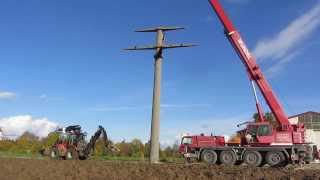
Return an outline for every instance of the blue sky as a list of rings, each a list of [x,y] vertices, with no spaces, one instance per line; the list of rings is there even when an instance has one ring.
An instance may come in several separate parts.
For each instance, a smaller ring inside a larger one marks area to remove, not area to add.
[[[0,57],[1,61],[0,82],[0,117],[4,127],[10,122],[11,118],[29,114],[27,122],[47,121],[61,125],[80,124],[91,134],[100,123],[106,128],[113,140],[140,138],[144,141],[148,139],[150,128],[153,75],[153,52],[125,52],[121,49],[135,45],[154,44],[154,34],[136,33],[132,30],[161,25],[172,25],[185,26],[187,30],[167,33],[167,43],[182,42],[191,42],[201,45],[197,47],[165,51],[163,69],[161,127],[161,143],[172,143],[180,133],[188,132],[192,133],[211,132],[218,134],[230,134],[235,128],[235,124],[249,119],[255,111],[254,101],[249,82],[243,66],[224,36],[222,26],[206,0],[174,0],[151,1],[147,0],[123,1],[102,1],[69,0],[43,1],[38,0],[22,1],[2,0],[0,4]],[[288,115],[311,110],[319,111],[320,107],[319,83],[320,19],[320,0],[300,1],[284,1],[220,0],[228,14],[241,33],[251,51],[255,53],[261,66]],[[12,130],[19,127],[19,118],[14,118],[18,124],[11,123],[11,133],[22,132]],[[26,125],[21,127],[38,132],[37,128]]]

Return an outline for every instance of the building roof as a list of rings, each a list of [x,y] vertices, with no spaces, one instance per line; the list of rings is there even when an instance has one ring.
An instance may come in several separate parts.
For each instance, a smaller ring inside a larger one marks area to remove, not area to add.
[[[303,115],[312,114],[320,115],[320,112],[319,112],[310,111],[306,112],[295,115],[288,117],[289,119],[301,116]]]

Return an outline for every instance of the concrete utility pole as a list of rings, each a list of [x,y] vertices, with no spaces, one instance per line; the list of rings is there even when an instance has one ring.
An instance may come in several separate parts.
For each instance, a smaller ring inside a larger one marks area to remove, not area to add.
[[[154,74],[154,79],[153,98],[152,111],[151,132],[151,136],[150,138],[151,142],[150,159],[150,163],[159,163],[159,153],[160,145],[159,141],[160,127],[160,102],[162,70],[163,49],[174,48],[191,47],[196,45],[188,44],[179,44],[165,45],[164,40],[165,40],[165,36],[164,32],[167,31],[179,30],[185,28],[177,27],[158,27],[154,28],[150,28],[135,31],[137,32],[157,32],[156,45],[154,46],[144,46],[138,47],[136,46],[132,48],[124,49],[127,50],[156,50],[154,57],[155,61]]]

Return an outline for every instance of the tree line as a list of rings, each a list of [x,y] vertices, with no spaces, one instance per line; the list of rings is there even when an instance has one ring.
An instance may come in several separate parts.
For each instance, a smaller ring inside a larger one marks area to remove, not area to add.
[[[7,152],[15,154],[16,153],[22,154],[37,155],[41,150],[50,148],[57,140],[59,136],[57,133],[50,133],[46,138],[40,138],[33,134],[34,133],[26,132],[22,134],[22,135],[15,139],[2,139],[0,142],[0,152]],[[146,159],[149,157],[150,149],[150,143],[144,143],[138,139],[134,139],[130,141],[124,141],[114,143],[110,142],[121,151],[115,152],[111,152],[107,150],[104,146],[103,140],[99,139],[96,143],[94,150],[92,154],[97,157],[101,156],[122,157],[130,157],[138,159]],[[177,142],[170,146],[160,149],[160,158],[164,159],[169,158],[178,158],[182,156],[178,153],[179,143]],[[279,126],[274,117],[272,113],[268,112],[264,114],[265,120],[271,123],[275,127]],[[256,121],[260,120],[257,113],[252,116]]]
[[[57,133],[50,133],[46,138],[40,138],[33,134],[34,133],[26,132],[14,140],[12,139],[4,139],[0,141],[0,151],[4,152],[33,155],[38,155],[43,149],[47,149],[51,147],[57,140],[59,136]],[[99,139],[96,143],[92,155],[96,157],[102,156],[121,157],[131,157],[137,159],[145,160],[149,157],[150,149],[150,143],[144,143],[138,139],[134,139],[130,141],[124,141],[114,143],[112,141],[111,143],[120,150],[117,152],[111,152],[104,147],[104,143],[102,139]],[[164,160],[168,158],[179,158],[180,156],[178,152],[179,145],[176,143],[171,146],[169,146],[160,149],[160,158]]]

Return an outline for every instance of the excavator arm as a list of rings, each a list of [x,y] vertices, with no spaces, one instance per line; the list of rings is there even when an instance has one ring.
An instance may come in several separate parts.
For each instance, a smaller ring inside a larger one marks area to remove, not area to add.
[[[292,130],[292,127],[280,103],[273,92],[271,87],[265,78],[261,70],[258,65],[254,56],[250,52],[246,45],[242,39],[240,33],[237,31],[225,12],[222,7],[218,0],[209,0],[210,3],[222,24],[223,24],[225,30],[225,34],[243,63],[245,66],[249,76],[250,80],[255,82],[255,83],[259,88],[270,109],[278,122],[281,126],[281,130],[285,131],[288,130]],[[263,116],[262,109],[260,106],[256,97],[256,103],[259,116],[261,121],[263,121]],[[254,89],[254,83],[253,86]],[[256,96],[256,92],[255,95]]]
[[[119,149],[118,149],[112,145],[111,145],[109,140],[108,139],[107,134],[105,130],[102,126],[99,126],[97,131],[95,133],[91,138],[89,142],[85,147],[83,153],[85,157],[89,157],[90,153],[94,150],[96,142],[102,134],[103,141],[106,148],[114,152],[115,151],[119,151]]]

